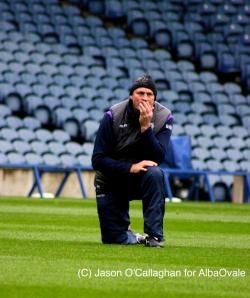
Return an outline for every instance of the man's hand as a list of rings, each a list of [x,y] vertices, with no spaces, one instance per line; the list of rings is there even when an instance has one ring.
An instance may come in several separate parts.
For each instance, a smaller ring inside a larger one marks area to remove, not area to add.
[[[143,132],[151,126],[151,121],[153,117],[153,108],[148,102],[144,102],[144,101],[140,103],[138,109],[139,107],[140,115],[139,120],[141,128],[141,132]]]
[[[144,160],[140,162],[132,165],[130,169],[130,173],[138,173],[142,171],[147,171],[147,167],[157,166],[158,164],[156,162],[148,160]]]

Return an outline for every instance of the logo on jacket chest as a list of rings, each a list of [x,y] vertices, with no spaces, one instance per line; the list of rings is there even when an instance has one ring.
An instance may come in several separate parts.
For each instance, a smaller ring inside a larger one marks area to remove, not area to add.
[[[124,124],[121,124],[120,123],[119,128],[123,128],[123,129],[128,127],[128,124],[126,123],[122,123]]]

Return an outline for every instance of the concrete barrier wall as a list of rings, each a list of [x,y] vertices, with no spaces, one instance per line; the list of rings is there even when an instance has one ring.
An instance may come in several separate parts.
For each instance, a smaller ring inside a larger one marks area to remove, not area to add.
[[[0,169],[0,196],[26,196],[31,188],[34,182],[33,171],[29,169]],[[82,195],[79,182],[76,173],[72,172],[70,175],[64,187],[60,196],[65,197],[82,198]],[[43,192],[48,193],[55,193],[63,177],[64,173],[46,173],[42,176],[41,180]],[[88,196],[90,198],[95,198],[94,179],[95,171],[85,171],[81,173],[83,182]],[[37,189],[33,192],[36,193]]]

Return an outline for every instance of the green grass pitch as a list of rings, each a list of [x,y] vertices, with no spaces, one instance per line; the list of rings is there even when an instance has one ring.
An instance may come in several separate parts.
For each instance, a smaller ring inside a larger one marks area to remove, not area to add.
[[[26,298],[49,297],[75,297],[180,297],[184,298],[206,297],[245,298],[250,297],[250,205],[237,205],[222,203],[189,202],[178,204],[170,203],[166,204],[166,213],[164,226],[166,242],[165,249],[151,248],[137,245],[133,246],[101,245],[100,236],[95,200],[55,199],[0,198],[0,298],[22,297]],[[135,231],[142,232],[143,223],[140,201],[132,201],[131,206],[131,215],[132,227]],[[100,269],[103,276],[97,276]]]

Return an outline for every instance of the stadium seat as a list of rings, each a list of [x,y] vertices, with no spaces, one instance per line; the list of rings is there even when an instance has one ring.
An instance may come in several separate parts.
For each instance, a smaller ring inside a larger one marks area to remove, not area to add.
[[[32,151],[38,154],[42,155],[42,154],[50,152],[50,148],[49,147],[46,143],[41,141],[42,140],[35,140],[30,143],[30,145],[32,149]]]
[[[36,130],[35,133],[37,137],[37,139],[45,143],[47,143],[53,140],[53,136],[52,134],[49,130],[42,128],[40,128]]]
[[[7,116],[5,120],[6,120],[6,123],[9,128],[12,128],[16,130],[25,126],[24,122],[18,117],[16,116]]]
[[[222,162],[222,161],[227,159],[227,155],[225,151],[226,150],[224,150],[220,148],[212,148],[210,151],[210,156],[213,157],[211,158],[220,162]]]
[[[29,152],[33,151],[33,148],[26,142],[21,140],[17,140],[13,142],[13,146],[16,152],[23,155],[24,154],[28,153]]]
[[[14,165],[25,164],[26,162],[26,161],[23,155],[15,152],[11,152],[7,154],[7,158],[8,158],[10,164],[16,164]]]
[[[82,124],[82,132],[84,133],[83,136],[87,142],[88,141],[93,142],[95,137],[95,135],[99,127],[99,122],[92,120],[88,120]]]
[[[55,141],[50,141],[48,145],[49,151],[54,153],[55,154],[59,156],[62,154],[67,152],[67,150],[65,146],[65,144],[64,146],[61,142]]]
[[[71,137],[77,137],[79,135],[80,131],[79,123],[78,123],[77,119],[72,117],[73,118],[67,118],[62,124],[62,129],[64,129],[70,136]]]
[[[249,133],[246,128],[245,128],[242,126],[236,126],[232,127],[233,134],[238,137],[244,139],[249,137]]]
[[[86,142],[82,145],[83,153],[87,155],[92,156],[93,151],[94,147],[94,144],[90,142]]]
[[[72,142],[67,142],[65,145],[65,147],[68,153],[71,154],[76,157],[83,152],[82,146],[79,144],[75,142],[74,142],[70,141]]]
[[[91,157],[91,156],[81,154],[81,156],[80,154],[77,158],[77,160],[80,166],[84,167],[88,167],[92,166]]]
[[[42,124],[46,124],[50,123],[52,116],[51,118],[51,113],[49,108],[45,105],[44,104],[42,105],[38,105],[34,110],[33,114],[36,119]]]
[[[3,118],[12,114],[10,109],[7,105],[3,104],[0,104],[0,116]]]
[[[60,161],[63,166],[70,167],[77,165],[77,159],[72,155],[68,153],[64,154],[66,153],[60,155]]]
[[[59,166],[61,165],[61,161],[59,157],[52,153],[46,153],[42,156],[44,163],[48,166],[53,166],[51,167]]]
[[[239,150],[238,146],[236,150],[236,148],[234,149],[230,148],[226,150],[226,153],[229,160],[236,162],[236,163],[241,161],[243,159],[242,154]]]
[[[0,152],[6,154],[10,152],[13,152],[14,150],[13,144],[9,141],[8,140],[0,139]]]
[[[13,128],[9,128],[5,127],[7,128],[2,128],[0,131],[0,136],[5,140],[12,142],[19,139],[19,136],[17,131]]]
[[[1,152],[0,153],[0,164],[5,164],[9,162],[8,157],[7,155]]]
[[[62,130],[58,129],[57,129],[52,132],[52,133],[54,141],[57,141],[63,144],[69,141],[70,141],[70,135],[66,132]]]

